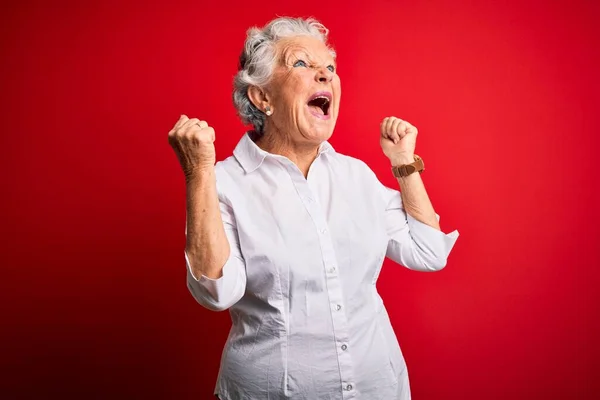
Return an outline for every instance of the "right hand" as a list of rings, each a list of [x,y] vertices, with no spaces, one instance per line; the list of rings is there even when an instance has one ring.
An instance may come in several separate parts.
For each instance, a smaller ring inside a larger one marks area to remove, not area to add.
[[[209,170],[214,167],[216,158],[214,145],[215,137],[215,130],[206,123],[196,118],[189,119],[186,115],[182,115],[173,128],[169,133],[168,138],[169,143],[174,150],[178,158],[184,173],[186,180],[192,179],[195,173]]]

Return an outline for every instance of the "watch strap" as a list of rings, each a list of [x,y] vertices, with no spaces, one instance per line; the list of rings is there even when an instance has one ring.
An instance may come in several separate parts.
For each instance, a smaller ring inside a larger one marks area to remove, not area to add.
[[[422,172],[424,169],[424,163],[421,157],[415,154],[413,163],[394,166],[392,168],[393,173],[396,178],[399,178],[408,176],[415,172],[423,173]]]

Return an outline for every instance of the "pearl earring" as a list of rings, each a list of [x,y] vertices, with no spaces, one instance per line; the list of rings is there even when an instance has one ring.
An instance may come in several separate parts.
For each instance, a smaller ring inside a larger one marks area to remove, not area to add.
[[[272,112],[269,106],[266,106],[265,110],[265,114],[268,116],[272,115]]]

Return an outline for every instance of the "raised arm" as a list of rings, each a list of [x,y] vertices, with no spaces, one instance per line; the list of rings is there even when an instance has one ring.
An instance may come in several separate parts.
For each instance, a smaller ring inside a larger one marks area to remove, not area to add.
[[[215,280],[222,276],[222,269],[230,255],[230,246],[225,232],[220,209],[216,186],[214,167],[208,170],[200,171],[193,174],[186,182],[186,205],[187,209],[186,232],[186,246],[185,250],[192,274],[196,277],[204,276]]]
[[[446,235],[440,230],[439,217],[435,212],[419,173],[415,172],[407,176],[397,178],[400,191],[384,188],[384,197],[386,205],[386,224],[389,237],[387,256],[400,264],[412,269],[424,271],[436,271],[443,268],[446,264],[448,256],[458,236],[457,230]],[[394,117],[384,118],[381,127],[381,133],[380,142],[385,155],[389,158],[392,165],[397,166],[411,164],[414,160],[414,151],[416,143],[417,129],[409,123]]]
[[[244,293],[246,280],[244,263],[239,250],[234,216],[232,211],[220,201],[217,192],[215,170],[215,151],[214,147],[215,131],[205,122],[195,118],[189,119],[183,114],[169,134],[169,142],[177,155],[185,176],[186,186],[186,204],[187,210],[185,255],[188,271],[188,286],[193,296],[199,303],[212,310],[218,311],[226,309],[239,300]]]

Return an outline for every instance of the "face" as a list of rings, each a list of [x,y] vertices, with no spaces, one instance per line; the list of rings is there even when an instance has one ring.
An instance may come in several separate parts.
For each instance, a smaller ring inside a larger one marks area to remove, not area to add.
[[[331,137],[334,129],[338,114],[341,91],[340,79],[336,72],[336,63],[327,46],[318,39],[306,35],[280,40],[277,44],[278,63],[274,70],[272,81],[265,89],[265,100],[273,112],[267,119],[265,129],[275,129],[278,134],[285,135],[287,140],[299,143],[317,145]]]

